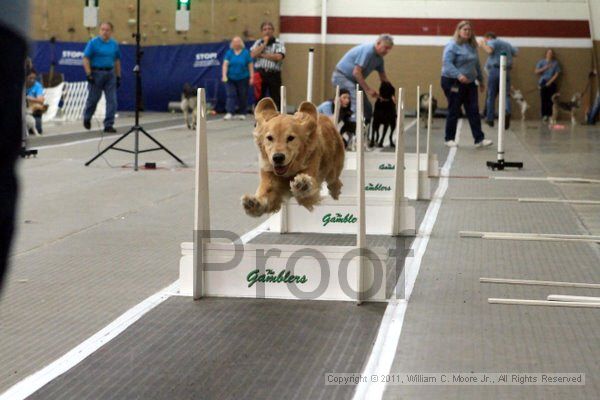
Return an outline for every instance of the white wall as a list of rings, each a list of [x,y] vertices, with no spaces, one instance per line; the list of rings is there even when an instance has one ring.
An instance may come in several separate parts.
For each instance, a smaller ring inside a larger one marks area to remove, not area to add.
[[[500,1],[478,0],[352,0],[328,0],[328,16],[364,17],[430,18],[472,19],[476,18],[489,19],[547,19],[578,20],[587,19],[589,12],[586,0],[510,0]],[[280,0],[280,14],[288,16],[321,16],[321,0]],[[600,16],[600,0],[590,0],[596,9]]]
[[[574,21],[581,29],[581,23],[587,24],[591,7],[593,13],[596,39],[600,40],[600,0],[576,0],[455,0],[327,0],[327,17],[368,18],[398,18],[400,23],[405,19],[462,19],[485,20],[496,23],[504,20],[508,24],[521,20],[536,20],[546,24],[545,30],[554,21]],[[556,37],[550,37],[546,34],[541,34],[537,37],[530,33],[522,37],[517,34],[512,35],[505,30],[500,35],[515,45],[522,47],[546,47],[550,42],[554,47],[577,48],[588,48],[592,45],[590,37],[573,37],[565,35],[564,24],[562,32],[557,29]],[[321,17],[322,0],[280,0],[280,13],[282,17]],[[444,45],[448,38],[432,32],[425,36],[422,32],[400,35],[394,35],[396,44],[412,46],[437,46]],[[356,32],[352,34],[334,34],[330,31],[327,36],[327,44],[353,44],[369,42],[376,36]],[[320,35],[315,32],[287,32],[283,31],[282,39],[289,43],[319,43]],[[430,27],[424,22],[423,30],[435,28],[436,22]]]

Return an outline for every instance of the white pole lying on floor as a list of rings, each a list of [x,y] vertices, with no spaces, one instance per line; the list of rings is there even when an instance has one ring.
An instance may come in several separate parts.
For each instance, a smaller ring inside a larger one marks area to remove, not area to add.
[[[203,297],[204,291],[204,243],[211,240],[206,236],[210,230],[209,182],[208,177],[207,134],[205,88],[199,88],[197,92],[197,110],[198,120],[196,126],[195,184],[194,231],[194,255],[193,278],[193,298],[196,299]]]
[[[402,227],[402,217],[401,208],[404,204],[404,200],[405,196],[404,191],[404,150],[405,146],[404,123],[404,95],[403,88],[399,88],[398,94],[397,115],[396,128],[397,126],[396,145],[395,154],[396,158],[395,165],[395,181],[393,203],[393,216],[392,235],[399,235]]]
[[[493,278],[492,278],[483,277],[479,279],[481,283],[508,284],[532,285],[537,286],[543,286],[566,287],[581,288],[600,289],[600,284],[594,283],[563,282],[559,281],[526,280],[522,279]]]
[[[282,205],[279,215],[280,215],[280,233],[284,233],[288,232],[288,220],[287,207]],[[286,87],[282,85],[280,88],[280,115],[287,115],[287,104],[286,91]]]
[[[314,59],[314,48],[310,48],[309,50],[308,57],[308,63],[307,86],[307,98],[306,96],[307,101],[312,102],[313,92],[313,81]]]
[[[429,94],[428,109],[427,132],[426,143],[427,165],[426,170],[428,178],[430,174],[429,165],[430,167],[430,137],[431,133],[432,115],[432,86],[430,83],[429,88]]]
[[[523,233],[501,232],[491,232],[469,231],[459,231],[459,236],[465,238],[497,239],[512,240],[537,240],[544,241],[542,240],[557,241],[577,241],[596,242],[600,242],[600,235],[584,235],[562,234],[546,233],[542,234],[538,233]]]
[[[359,250],[358,268],[357,297],[357,304],[362,304],[362,295],[364,283],[364,258],[362,250],[367,247],[366,239],[365,184],[363,149],[363,126],[362,122],[363,116],[363,92],[358,90],[356,94],[357,104],[356,119],[357,123],[356,127],[357,147],[357,175],[358,225],[356,246]]]
[[[567,307],[595,308],[600,308],[600,303],[575,302],[553,301],[541,300],[519,299],[497,298],[488,298],[488,302],[491,304],[521,305],[542,306]]]
[[[548,198],[550,199],[540,198],[518,198],[517,200],[520,202],[531,202],[554,203],[562,203],[575,204],[596,205],[600,205],[600,200],[582,200],[560,199],[556,199]]]
[[[573,302],[592,303],[596,303],[600,304],[600,297],[583,296],[565,295],[560,295],[552,294],[547,296],[547,301],[558,301]]]
[[[420,86],[417,86],[417,108],[416,113],[417,111],[416,118],[417,119],[416,126],[416,160],[417,164],[416,169],[417,173],[416,186],[416,199],[419,200],[420,198],[420,184],[419,186],[420,180]]]
[[[334,106],[333,121],[336,128],[338,127],[338,123],[340,112],[340,89],[338,84],[336,87],[335,97],[334,100]]]

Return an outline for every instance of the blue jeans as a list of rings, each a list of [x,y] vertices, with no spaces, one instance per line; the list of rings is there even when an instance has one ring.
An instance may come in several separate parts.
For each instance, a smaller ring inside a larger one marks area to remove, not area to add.
[[[43,133],[42,126],[42,116],[33,116],[33,117],[35,121],[36,130],[41,134]]]
[[[475,143],[481,142],[484,138],[484,134],[481,128],[481,121],[478,106],[478,86],[473,82],[466,84],[462,84],[456,79],[441,76],[441,86],[447,98],[448,104],[448,113],[446,121],[445,134],[445,141],[455,140],[458,119],[460,114],[460,107],[464,106]]]
[[[109,71],[97,70],[93,70],[92,75],[94,79],[94,84],[88,83],[88,96],[84,111],[84,121],[90,121],[96,109],[97,104],[100,99],[103,91],[104,92],[106,101],[106,112],[104,122],[104,127],[107,128],[114,126],[114,120],[117,107],[116,82],[116,77],[113,70]]]
[[[236,80],[228,80],[226,83],[226,109],[227,113],[235,114],[237,108],[239,110],[239,114],[245,115],[247,112],[248,97],[249,81],[247,77],[246,79]]]
[[[350,119],[352,122],[356,122],[356,82],[347,78],[347,77],[340,73],[334,70],[332,77],[332,82],[335,88],[337,85],[341,89],[345,89],[350,92],[351,100],[351,105],[352,115]],[[364,118],[367,124],[370,122],[372,114],[372,107],[369,101],[368,96],[365,92],[363,95],[363,102]]]
[[[487,71],[489,72],[488,81],[486,105],[486,120],[490,121],[494,120],[496,98],[499,94],[500,74],[500,69],[496,67],[492,67]],[[510,76],[509,71],[507,71],[506,78],[506,107],[505,105],[506,114],[511,114],[510,91]]]
[[[592,125],[594,125],[597,117],[600,112],[600,95],[598,96],[597,96],[591,109],[587,116],[587,124]]]

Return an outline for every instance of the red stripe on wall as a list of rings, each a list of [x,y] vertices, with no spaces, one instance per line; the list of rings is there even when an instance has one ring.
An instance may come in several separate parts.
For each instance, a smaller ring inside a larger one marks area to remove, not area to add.
[[[379,34],[383,32],[398,35],[452,36],[459,19],[393,18],[332,17],[328,17],[327,22],[327,29],[329,34]],[[585,38],[590,38],[588,20],[526,20],[506,19],[502,20],[480,19],[472,19],[476,33],[480,35],[488,31],[494,31],[498,36],[521,37]],[[280,16],[281,33],[305,33],[320,34],[320,17],[288,16]]]

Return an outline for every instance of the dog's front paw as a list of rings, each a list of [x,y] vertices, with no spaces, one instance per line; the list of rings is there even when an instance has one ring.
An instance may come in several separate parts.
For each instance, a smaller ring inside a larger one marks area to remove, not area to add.
[[[241,199],[242,205],[245,211],[249,216],[258,217],[264,214],[266,206],[260,199],[255,196],[245,194]]]
[[[304,198],[312,195],[315,185],[314,181],[312,177],[306,174],[298,174],[290,184],[292,195],[298,199]]]

